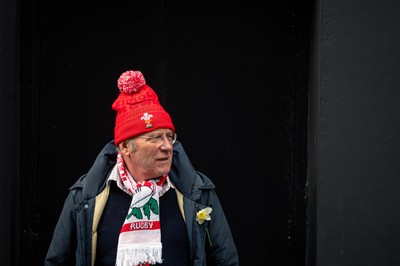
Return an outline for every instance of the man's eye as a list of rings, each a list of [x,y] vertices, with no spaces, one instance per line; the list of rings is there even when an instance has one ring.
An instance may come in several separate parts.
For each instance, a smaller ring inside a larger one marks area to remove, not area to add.
[[[150,141],[155,143],[160,141],[161,140],[161,136],[152,136],[150,140]]]

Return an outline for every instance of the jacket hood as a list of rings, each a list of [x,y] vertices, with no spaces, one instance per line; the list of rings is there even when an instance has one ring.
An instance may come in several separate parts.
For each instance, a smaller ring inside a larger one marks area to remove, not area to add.
[[[206,189],[213,189],[215,186],[209,178],[200,172],[196,171],[193,166],[186,153],[181,143],[177,141],[174,144],[172,164],[171,170],[169,174],[170,179],[176,188],[185,196],[193,200],[197,200],[201,194],[201,190]]]

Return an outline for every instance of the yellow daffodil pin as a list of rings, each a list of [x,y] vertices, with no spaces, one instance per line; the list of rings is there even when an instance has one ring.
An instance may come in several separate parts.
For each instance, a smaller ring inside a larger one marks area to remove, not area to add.
[[[200,224],[202,224],[206,219],[207,221],[211,220],[210,213],[212,212],[212,208],[211,207],[207,207],[197,212],[196,219],[196,221]]]

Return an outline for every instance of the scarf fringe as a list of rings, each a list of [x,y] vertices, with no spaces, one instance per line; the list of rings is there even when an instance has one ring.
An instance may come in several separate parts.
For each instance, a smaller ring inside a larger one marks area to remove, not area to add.
[[[157,263],[162,263],[162,244],[140,244],[138,245],[126,245],[118,247],[116,265],[121,266],[125,266],[140,265],[140,263],[145,263],[147,262],[153,265]]]

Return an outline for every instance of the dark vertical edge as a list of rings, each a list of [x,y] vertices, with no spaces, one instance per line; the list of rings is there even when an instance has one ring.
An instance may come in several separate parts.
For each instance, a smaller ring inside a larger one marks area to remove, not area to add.
[[[291,265],[304,265],[306,256],[307,224],[308,217],[307,212],[308,197],[307,184],[308,124],[308,107],[310,56],[310,44],[312,9],[312,2],[305,3],[302,1],[293,1],[291,10],[292,40],[292,66],[293,71],[292,75],[291,102],[291,116],[290,120],[292,131],[290,138],[291,146],[291,180],[290,184],[291,198],[291,207],[290,216],[288,222],[288,237],[289,249],[291,256]]]
[[[319,57],[320,49],[320,22],[321,18],[320,9],[320,1],[314,1],[313,12],[312,30],[310,62],[311,62],[310,73],[309,113],[308,142],[308,187],[307,226],[306,264],[307,266],[316,265],[316,233],[317,191],[318,163],[319,122],[319,95],[320,73]]]
[[[15,265],[14,260],[17,254],[17,244],[14,236],[18,233],[15,225],[17,221],[16,215],[18,187],[19,166],[18,139],[19,130],[18,95],[19,93],[17,79],[18,75],[17,52],[17,29],[18,25],[17,16],[17,1],[5,0],[0,3],[0,36],[0,89],[0,139],[1,143],[0,162],[0,202],[2,217],[0,220],[1,239],[0,243],[1,259],[3,265]]]

